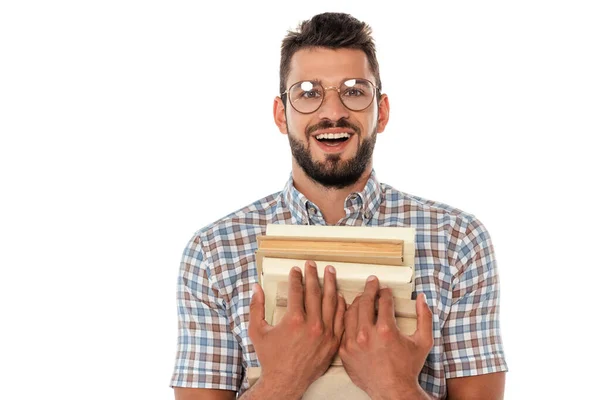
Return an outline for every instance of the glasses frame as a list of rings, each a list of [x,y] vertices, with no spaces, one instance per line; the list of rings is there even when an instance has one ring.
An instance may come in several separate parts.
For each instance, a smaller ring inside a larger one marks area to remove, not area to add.
[[[323,87],[323,96],[319,105],[314,111],[308,112],[303,112],[298,110],[294,105],[292,101],[290,101],[290,104],[294,110],[301,114],[311,114],[319,110],[323,104],[325,99],[325,94],[327,90],[335,89],[338,95],[339,100],[344,107],[351,111],[357,112],[362,111],[368,108],[372,103],[378,92],[380,93],[380,88],[375,85],[374,83],[367,79],[361,78],[346,78],[337,86],[330,86],[324,87],[320,82],[316,81],[307,80],[303,80],[296,82],[289,86],[287,90],[280,94],[283,101],[283,96],[286,96],[284,103],[285,104],[289,98],[288,96],[290,89],[299,83],[308,82],[315,83]],[[347,106],[344,102],[341,97],[341,87],[346,81],[354,79],[368,82],[375,90],[373,91],[373,95],[370,101],[364,108],[360,109],[353,109]]]

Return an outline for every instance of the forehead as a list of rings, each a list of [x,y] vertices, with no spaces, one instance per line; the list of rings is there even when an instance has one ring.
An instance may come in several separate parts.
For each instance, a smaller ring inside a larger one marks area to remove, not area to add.
[[[325,84],[337,85],[343,78],[364,78],[374,82],[374,77],[370,69],[366,54],[362,50],[354,49],[332,49],[317,47],[298,50],[292,57],[290,65],[290,73],[287,80],[286,85],[289,85],[299,81],[319,79]]]

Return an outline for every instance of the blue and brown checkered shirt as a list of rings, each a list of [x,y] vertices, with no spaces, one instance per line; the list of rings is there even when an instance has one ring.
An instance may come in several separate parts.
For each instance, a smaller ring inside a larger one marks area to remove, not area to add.
[[[416,231],[415,290],[426,294],[428,303],[433,312],[434,345],[420,375],[420,385],[429,393],[442,399],[446,393],[446,379],[451,378],[507,371],[499,327],[499,281],[493,246],[486,228],[472,215],[447,205],[408,194],[378,182],[373,171],[363,191],[351,194],[345,200],[345,216],[336,225],[414,227]],[[176,363],[170,386],[232,390],[242,393],[248,388],[245,368],[259,365],[247,333],[252,284],[258,280],[254,254],[257,248],[257,236],[265,234],[267,224],[302,224],[325,225],[325,221],[319,209],[294,187],[291,176],[283,190],[259,200],[201,229],[194,234],[184,251],[179,274],[177,295],[179,330]]]

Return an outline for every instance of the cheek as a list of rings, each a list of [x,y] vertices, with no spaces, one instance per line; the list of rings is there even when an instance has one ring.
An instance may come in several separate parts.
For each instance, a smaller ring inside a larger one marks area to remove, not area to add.
[[[293,134],[295,137],[304,139],[307,127],[314,123],[308,118],[301,115],[288,115],[287,122],[288,132]]]
[[[378,109],[376,109],[371,113],[370,113],[365,117],[364,124],[365,131],[367,134],[371,134],[377,127],[378,121]]]
[[[361,129],[362,134],[363,138],[366,135],[370,135],[372,131],[376,128],[377,122],[377,118],[376,118],[372,115],[361,116],[361,118],[358,118],[357,121]]]

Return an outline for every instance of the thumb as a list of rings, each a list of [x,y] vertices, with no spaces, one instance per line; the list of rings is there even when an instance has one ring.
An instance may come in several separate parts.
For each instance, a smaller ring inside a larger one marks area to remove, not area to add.
[[[254,283],[252,287],[252,292],[253,292],[250,304],[249,333],[252,335],[259,335],[262,333],[265,326],[268,326],[268,324],[265,320],[265,298],[264,293],[262,287],[258,283]]]
[[[413,336],[419,345],[425,348],[426,346],[428,353],[433,345],[433,334],[432,313],[426,301],[426,297],[424,293],[420,293],[417,299],[417,329]]]

